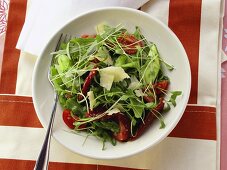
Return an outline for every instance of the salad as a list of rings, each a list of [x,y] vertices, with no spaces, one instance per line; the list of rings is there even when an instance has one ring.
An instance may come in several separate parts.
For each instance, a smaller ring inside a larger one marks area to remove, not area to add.
[[[135,31],[131,33],[120,24],[114,27],[105,24],[101,24],[96,27],[96,35],[83,35],[80,37],[73,38],[66,43],[62,43],[60,50],[52,53],[54,61],[51,67],[51,79],[58,94],[60,103],[63,109],[62,117],[65,124],[76,133],[81,131],[86,132],[88,136],[95,136],[103,142],[103,150],[105,147],[105,142],[110,142],[115,146],[117,141],[124,142],[136,140],[150,127],[156,118],[160,123],[160,128],[165,128],[165,124],[162,115],[176,105],[176,100],[177,96],[181,95],[181,91],[169,91],[170,80],[165,74],[164,69],[171,71],[175,68],[163,60],[160,56],[156,45],[145,38],[141,32],[139,27],[135,27]]]

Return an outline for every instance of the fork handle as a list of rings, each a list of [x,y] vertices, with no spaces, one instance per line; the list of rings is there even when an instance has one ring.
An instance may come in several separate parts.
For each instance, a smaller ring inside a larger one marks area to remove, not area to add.
[[[53,106],[51,115],[48,127],[46,134],[45,139],[40,152],[34,168],[34,170],[44,170],[48,169],[49,155],[50,142],[51,140],[52,129],[54,121],[55,114],[57,106],[58,97],[57,92],[55,95],[54,106]]]

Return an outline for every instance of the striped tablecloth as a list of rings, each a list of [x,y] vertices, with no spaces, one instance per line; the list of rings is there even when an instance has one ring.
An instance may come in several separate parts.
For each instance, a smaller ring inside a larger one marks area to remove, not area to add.
[[[220,55],[221,51],[222,19],[223,14],[222,1],[218,0],[151,0],[140,9],[146,12],[157,17],[171,28],[179,38],[184,46],[188,55],[192,72],[192,88],[189,103],[183,116],[177,126],[165,140],[153,148],[137,155],[119,160],[112,160],[108,161],[91,159],[73,153],[66,149],[54,140],[52,139],[50,157],[50,169],[111,169],[115,170],[122,169],[142,169],[165,170],[210,170],[219,169],[221,159],[221,170],[227,169],[227,162],[223,150],[221,153],[219,148],[227,148],[227,136],[219,129],[227,126],[227,119],[224,112],[220,115],[220,100],[221,59]],[[33,68],[37,57],[27,53],[21,52],[15,48],[17,41],[25,19],[27,4],[27,0],[1,0],[0,15],[0,66],[0,129],[0,169],[33,169],[36,160],[44,138],[45,132],[36,115],[31,96],[31,80]],[[222,87],[223,101],[226,101],[227,96],[226,89]],[[223,63],[223,77],[225,77],[225,70],[227,70],[227,64]],[[223,84],[227,84],[226,79],[223,79]],[[226,119],[221,121],[221,117]]]

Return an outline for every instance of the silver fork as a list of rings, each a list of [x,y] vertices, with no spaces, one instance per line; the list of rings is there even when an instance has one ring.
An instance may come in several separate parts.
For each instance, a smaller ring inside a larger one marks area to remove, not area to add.
[[[48,169],[49,158],[49,154],[50,144],[52,132],[56,110],[58,100],[58,96],[56,90],[55,93],[54,104],[53,106],[51,116],[49,122],[49,123],[46,134],[43,145],[40,152],[34,168],[34,170],[39,170]],[[57,45],[55,49],[55,51],[58,51],[62,42],[66,42],[71,39],[71,36],[69,36],[61,34],[58,41]],[[48,79],[51,85],[54,87],[53,83],[51,80],[51,73],[50,68],[54,61],[54,57],[52,57],[51,63],[49,67],[48,74]]]

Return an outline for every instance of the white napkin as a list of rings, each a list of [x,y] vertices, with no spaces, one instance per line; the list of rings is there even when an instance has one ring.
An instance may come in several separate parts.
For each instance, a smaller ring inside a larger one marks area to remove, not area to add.
[[[71,19],[80,14],[93,9],[104,7],[116,6],[127,7],[136,9],[140,7],[149,0],[63,0],[47,0],[49,1],[43,0],[31,0],[32,2],[27,13],[25,22],[16,47],[17,48],[23,51],[28,52],[35,55],[40,55],[46,44],[53,34],[67,21]]]

